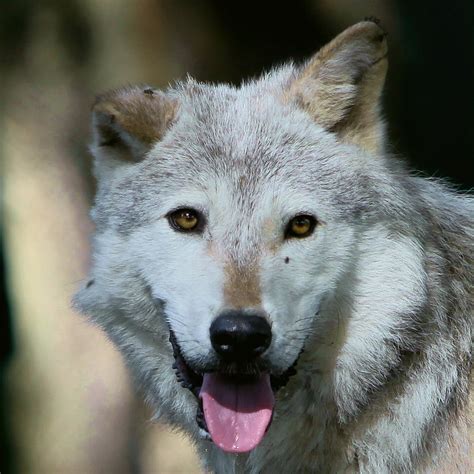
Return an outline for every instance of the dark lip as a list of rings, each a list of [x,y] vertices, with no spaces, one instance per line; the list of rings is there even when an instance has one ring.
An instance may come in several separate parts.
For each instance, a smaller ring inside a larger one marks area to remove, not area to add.
[[[185,388],[191,391],[198,401],[198,407],[196,415],[196,421],[198,426],[208,433],[203,411],[201,400],[199,396],[203,381],[203,373],[198,373],[193,370],[186,361],[173,331],[170,328],[170,333],[169,340],[173,349],[174,362],[172,366],[176,374],[178,382]],[[245,372],[237,370],[239,369],[231,366],[219,368],[217,371],[224,374],[235,382],[244,381],[257,376],[264,370],[256,366],[246,367]],[[297,373],[297,364],[303,351],[303,348],[300,353],[292,365],[283,373],[279,375],[270,374],[271,387],[274,393],[275,393],[286,385],[291,377]]]
[[[172,366],[176,374],[179,383],[185,388],[189,390],[197,397],[199,397],[199,393],[203,380],[203,375],[199,374],[192,370],[188,364],[187,364],[175,337],[174,333],[170,328],[170,333],[169,340],[172,346],[173,354],[175,360]]]

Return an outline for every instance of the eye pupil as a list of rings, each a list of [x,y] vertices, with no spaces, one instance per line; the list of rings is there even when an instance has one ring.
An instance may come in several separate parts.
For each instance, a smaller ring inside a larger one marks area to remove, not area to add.
[[[298,219],[294,221],[294,226],[299,227],[305,227],[309,225],[309,220],[307,219]]]

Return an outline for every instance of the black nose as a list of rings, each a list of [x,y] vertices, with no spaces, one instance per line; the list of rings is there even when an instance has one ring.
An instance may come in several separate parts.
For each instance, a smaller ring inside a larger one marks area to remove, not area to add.
[[[261,355],[270,345],[272,337],[271,328],[267,320],[260,316],[253,314],[249,314],[236,310],[230,310],[223,313],[214,320],[210,328],[210,336],[212,345],[216,352],[229,362],[238,362],[249,361]]]

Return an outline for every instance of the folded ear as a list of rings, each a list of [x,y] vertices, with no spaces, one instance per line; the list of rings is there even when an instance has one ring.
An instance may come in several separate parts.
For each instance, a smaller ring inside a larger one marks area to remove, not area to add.
[[[131,86],[112,91],[98,97],[92,111],[93,141],[91,148],[97,162],[97,167],[101,167],[100,161],[104,161],[104,167],[109,168],[115,164],[137,162],[142,160],[153,144],[162,139],[164,135],[174,120],[177,110],[176,100],[171,99],[163,92],[146,87]]]
[[[375,21],[362,21],[345,30],[316,54],[299,72],[286,91],[286,97],[295,101],[310,114],[318,124],[329,130],[336,132],[342,140],[354,143],[371,152],[380,152],[383,146],[384,125],[380,115],[379,104],[387,68],[387,50],[386,35]]]

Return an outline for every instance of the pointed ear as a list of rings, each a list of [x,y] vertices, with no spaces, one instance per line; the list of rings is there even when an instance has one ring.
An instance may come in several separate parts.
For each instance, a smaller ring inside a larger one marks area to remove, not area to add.
[[[380,115],[379,104],[387,68],[387,50],[386,35],[375,21],[363,21],[345,30],[316,54],[299,72],[286,91],[287,98],[296,102],[310,114],[318,124],[329,130],[336,132],[342,140],[353,143],[375,154],[383,149],[384,125]]]
[[[100,161],[104,161],[104,167],[109,168],[120,163],[133,163],[142,160],[153,144],[162,139],[174,120],[177,112],[177,103],[163,92],[146,87],[133,86],[112,91],[98,97],[93,107],[92,112],[93,142],[91,148],[92,152],[96,159],[97,168],[101,167]]]

